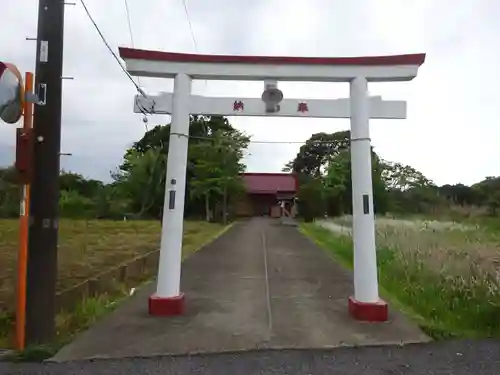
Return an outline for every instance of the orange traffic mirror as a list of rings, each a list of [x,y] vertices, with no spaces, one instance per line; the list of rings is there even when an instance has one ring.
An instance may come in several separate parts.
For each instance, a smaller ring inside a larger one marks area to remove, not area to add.
[[[24,97],[24,89],[22,76],[16,66],[12,64],[0,62],[0,119],[7,123],[12,124],[16,123],[19,120],[23,113]]]

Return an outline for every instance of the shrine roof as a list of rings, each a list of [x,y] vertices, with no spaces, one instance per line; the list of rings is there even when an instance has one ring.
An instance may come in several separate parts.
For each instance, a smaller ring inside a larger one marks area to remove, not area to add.
[[[292,173],[243,173],[242,176],[247,193],[260,194],[275,194],[281,192],[297,192],[298,186],[297,176]]]

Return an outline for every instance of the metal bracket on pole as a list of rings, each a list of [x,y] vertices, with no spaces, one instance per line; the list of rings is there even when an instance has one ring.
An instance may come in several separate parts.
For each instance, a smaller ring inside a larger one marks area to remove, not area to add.
[[[38,105],[44,106],[46,103],[47,88],[47,84],[45,83],[40,83],[38,86],[36,94],[35,94],[38,99],[39,100],[35,103]]]
[[[25,100],[30,103],[37,104],[41,101],[40,100],[36,94],[32,92],[26,92],[25,95]]]

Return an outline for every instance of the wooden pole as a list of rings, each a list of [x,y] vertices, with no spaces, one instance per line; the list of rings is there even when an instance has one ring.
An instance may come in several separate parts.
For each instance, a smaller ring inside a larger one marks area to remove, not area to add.
[[[16,328],[16,350],[23,350],[25,347],[25,335],[26,313],[26,286],[27,272],[28,250],[29,213],[30,197],[30,184],[24,184],[20,207],[18,263],[17,284]],[[23,113],[24,113],[23,124],[23,130],[28,131],[32,128],[33,122],[33,103],[25,99]],[[33,92],[34,75],[28,71],[25,76],[25,95]]]
[[[62,85],[63,61],[64,0],[39,0],[35,86],[39,102],[34,108],[32,174],[30,196],[30,211],[28,252],[26,315],[26,345],[46,344],[52,342],[55,336],[56,293],[57,271],[58,217],[61,127]]]

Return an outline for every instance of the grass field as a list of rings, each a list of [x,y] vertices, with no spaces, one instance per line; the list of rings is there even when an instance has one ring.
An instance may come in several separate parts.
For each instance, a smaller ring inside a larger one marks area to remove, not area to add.
[[[96,220],[64,220],[60,221],[58,263],[58,290],[66,289],[121,263],[159,248],[160,241],[161,225],[159,221],[118,221]],[[18,220],[0,220],[0,296],[0,315],[15,308],[15,283],[17,264]],[[184,228],[184,242],[183,253],[188,254],[224,228],[222,225],[203,222],[186,221]]]
[[[376,234],[380,285],[395,303],[404,307],[410,315],[414,316],[428,333],[434,337],[500,337],[500,232],[488,223],[488,225],[421,220],[399,220],[383,218],[377,220]],[[348,265],[352,267],[352,241],[350,235],[350,218],[342,218],[330,222],[328,230],[312,224],[303,224],[303,231],[318,242],[333,255]]]

